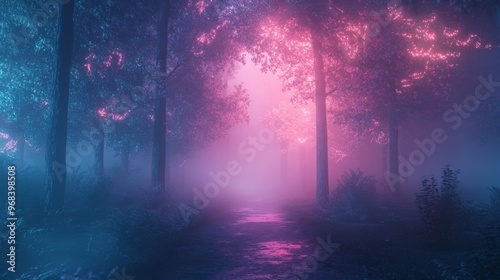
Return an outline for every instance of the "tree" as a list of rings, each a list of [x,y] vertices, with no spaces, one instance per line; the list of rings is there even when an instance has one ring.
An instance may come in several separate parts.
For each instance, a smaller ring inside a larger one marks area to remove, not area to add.
[[[400,5],[387,7],[387,17],[382,27],[374,33],[366,23],[355,20],[348,22],[342,36],[355,39],[356,43],[343,45],[351,64],[356,68],[358,86],[348,91],[337,91],[335,98],[342,108],[336,112],[336,122],[350,125],[356,131],[370,130],[371,134],[380,134],[388,144],[389,169],[385,176],[392,189],[399,193],[399,183],[403,181],[399,174],[399,132],[401,125],[407,121],[409,116],[434,116],[443,111],[444,101],[448,100],[451,93],[451,78],[458,76],[456,69],[465,48],[490,49],[491,45],[483,44],[476,34],[464,35],[459,28],[450,28],[435,12],[422,16],[410,16]]]
[[[190,113],[198,118],[220,114],[227,117],[237,113],[242,113],[241,110],[224,113],[218,110],[211,112],[195,110],[200,107],[200,101],[214,99],[208,104],[217,104],[217,100],[225,100],[237,108],[241,108],[238,104],[245,106],[245,96],[240,94],[233,95],[220,99],[220,91],[226,89],[223,72],[234,67],[234,60],[241,61],[241,48],[231,40],[234,30],[229,28],[229,22],[223,15],[223,9],[228,7],[223,3],[209,3],[189,1],[169,2],[169,10],[164,10],[159,29],[159,36],[164,36],[163,40],[159,38],[160,45],[158,51],[159,74],[160,76],[154,118],[153,161],[153,186],[165,185],[169,181],[165,171],[168,167],[170,153],[165,150],[172,145],[165,144],[165,148],[162,143],[170,141],[167,134],[168,130],[173,134],[177,133],[174,122],[176,118],[174,113],[175,107],[167,105],[178,102],[179,98],[188,102],[185,104],[197,104]],[[188,85],[198,89],[192,92],[187,91]],[[204,127],[205,132],[210,130],[210,124]],[[244,115],[235,118],[239,120],[245,119]],[[197,135],[201,135],[199,131],[195,131]],[[235,124],[230,121],[225,124]],[[235,91],[242,93],[241,89]],[[203,92],[207,89],[207,95]],[[167,74],[167,64],[169,69]],[[159,156],[163,158],[155,158]]]
[[[156,7],[139,2],[103,1],[90,0],[77,4],[76,23],[75,29],[80,30],[75,36],[75,67],[72,81],[74,89],[72,97],[71,110],[76,113],[70,119],[70,128],[76,133],[70,134],[70,141],[79,140],[91,131],[94,136],[94,168],[96,177],[101,180],[104,173],[104,158],[105,144],[112,148],[117,156],[121,156],[125,163],[130,153],[150,147],[152,131],[150,136],[151,120],[153,89],[151,76],[156,74],[151,64],[156,50],[154,44],[143,44],[156,40],[157,35],[151,26],[155,26],[150,16],[156,12]],[[141,127],[143,133],[137,133],[136,127]]]
[[[328,96],[335,92],[340,91],[350,84],[351,73],[349,65],[342,63],[344,59],[340,48],[341,38],[336,35],[350,13],[355,13],[352,3],[345,5],[339,2],[325,1],[294,1],[289,3],[280,1],[272,4],[273,10],[257,24],[252,39],[250,50],[255,62],[259,63],[264,71],[271,71],[278,74],[283,82],[284,89],[296,91],[295,99],[314,100],[316,105],[316,147],[317,173],[316,200],[318,205],[326,207],[328,200],[328,135],[326,121],[326,101]]]
[[[73,46],[73,23],[74,1],[70,2],[62,6],[59,18],[59,26],[57,52],[57,63],[55,81],[55,89],[53,98],[50,130],[47,142],[46,161],[46,186],[45,209],[46,213],[51,213],[62,210],[64,204],[64,200],[66,177],[66,154],[67,124],[70,82],[71,61]]]
[[[160,191],[164,191],[166,179],[166,174],[170,173],[165,171],[166,166],[166,133],[167,129],[166,92],[158,92],[155,102],[153,131],[152,168],[152,186]],[[158,38],[157,63],[161,74],[166,75],[167,71],[168,36],[169,17],[170,9],[170,0],[165,0],[161,2],[160,10],[160,14],[158,26]]]
[[[50,103],[48,93],[52,88],[51,77],[53,68],[46,65],[53,65],[55,61],[53,47],[56,30],[51,26],[44,26],[43,35],[39,35],[41,29],[27,17],[35,13],[33,6],[25,3],[6,1],[1,12],[0,36],[0,130],[8,144],[6,148],[10,148],[6,152],[14,157],[18,168],[23,167],[25,150],[38,152],[45,145],[47,129],[46,122],[41,120],[48,120]]]
[[[304,172],[301,184],[305,184],[305,145],[311,145],[315,138],[314,129],[315,120],[312,115],[315,111],[311,102],[295,104],[289,101],[285,101],[280,103],[263,117],[262,124],[268,127],[273,127],[273,132],[279,143],[280,147],[280,174],[282,186],[287,187],[288,183],[288,155],[291,151],[300,150],[300,160],[301,172]]]

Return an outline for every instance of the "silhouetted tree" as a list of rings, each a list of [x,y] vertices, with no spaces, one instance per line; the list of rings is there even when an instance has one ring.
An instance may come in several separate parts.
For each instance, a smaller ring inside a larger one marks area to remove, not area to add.
[[[74,5],[75,1],[71,1],[62,6],[58,22],[59,26],[57,50],[57,63],[55,81],[55,88],[52,105],[51,124],[47,142],[46,163],[46,186],[45,211],[49,214],[63,209],[66,178],[66,151],[68,110],[70,83],[71,60],[73,49],[73,19]]]

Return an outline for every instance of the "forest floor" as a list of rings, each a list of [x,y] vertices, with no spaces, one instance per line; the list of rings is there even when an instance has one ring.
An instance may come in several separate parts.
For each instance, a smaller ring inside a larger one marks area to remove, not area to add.
[[[103,185],[94,190],[85,190],[80,205],[70,196],[68,207],[61,215],[49,218],[43,217],[43,191],[26,190],[20,212],[24,218],[19,222],[18,237],[19,272],[12,279],[10,274],[0,274],[0,279],[45,280],[59,279],[68,280],[109,279],[118,280],[164,280],[205,279],[209,280],[292,279],[368,279],[372,280],[385,279],[473,279],[469,274],[466,261],[473,249],[474,242],[463,242],[449,250],[432,250],[427,246],[416,214],[399,211],[385,214],[382,219],[362,222],[344,222],[332,220],[327,212],[319,211],[312,203],[278,199],[226,199],[222,202],[215,202],[203,211],[196,221],[187,226],[180,219],[176,203],[166,208],[152,208],[148,200],[141,202],[135,196],[117,200],[112,204],[106,199],[111,194],[106,194]],[[81,193],[75,190],[75,196],[82,197]]]
[[[163,257],[164,262],[158,271],[152,272],[145,279],[271,279],[469,279],[464,268],[464,262],[468,252],[467,248],[444,251],[430,250],[426,247],[419,231],[418,221],[413,218],[393,215],[386,219],[375,222],[337,222],[331,221],[311,204],[304,203],[284,204],[261,200],[236,203],[209,210],[202,223],[185,234],[168,254]]]

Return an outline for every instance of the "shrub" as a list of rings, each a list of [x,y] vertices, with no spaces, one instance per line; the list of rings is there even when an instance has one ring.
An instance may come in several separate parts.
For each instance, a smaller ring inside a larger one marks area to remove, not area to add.
[[[333,215],[344,219],[362,221],[368,219],[375,209],[376,205],[376,181],[373,176],[368,176],[358,169],[356,170],[350,170],[349,172],[345,172],[338,181],[337,186],[332,192],[332,197],[331,208],[333,212]]]
[[[427,231],[429,239],[437,244],[446,245],[453,236],[455,228],[458,224],[458,218],[463,209],[463,204],[457,189],[459,184],[458,175],[461,171],[451,169],[451,165],[446,165],[443,169],[441,179],[441,184],[438,189],[437,181],[435,177],[425,178],[421,183],[421,189],[416,195],[416,202],[420,215],[420,217]]]
[[[483,239],[483,247],[473,253],[470,260],[473,270],[473,275],[478,279],[500,279],[500,188],[491,187],[489,188],[490,194],[490,202],[487,213],[487,217],[488,221],[482,231]]]

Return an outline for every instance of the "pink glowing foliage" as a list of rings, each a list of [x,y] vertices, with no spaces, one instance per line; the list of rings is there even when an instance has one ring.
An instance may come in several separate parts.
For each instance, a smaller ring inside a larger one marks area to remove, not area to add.
[[[338,34],[339,45],[347,58],[346,62],[353,66],[354,79],[351,81],[352,89],[334,92],[335,103],[334,110],[337,123],[348,124],[355,134],[369,136],[374,142],[384,142],[387,137],[386,130],[391,114],[401,123],[407,119],[409,115],[439,110],[443,100],[447,100],[452,92],[452,78],[456,77],[460,59],[465,51],[481,49],[490,50],[493,45],[483,43],[477,34],[468,34],[460,30],[460,24],[451,24],[432,13],[424,18],[412,16],[400,6],[387,8],[386,23],[374,32],[371,28],[369,14],[360,13],[359,19],[349,19]]]
[[[117,49],[114,49],[105,59],[98,57],[95,53],[91,53],[85,57],[85,62],[83,66],[86,72],[89,76],[93,76],[97,72],[101,78],[105,77],[105,72],[114,67],[118,69],[123,69],[123,53]]]
[[[133,109],[129,109],[122,113],[115,113],[106,111],[109,109],[105,108],[102,108],[97,111],[98,115],[102,118],[106,118],[110,119],[114,121],[122,121],[127,118],[127,117],[130,113],[132,110]]]

